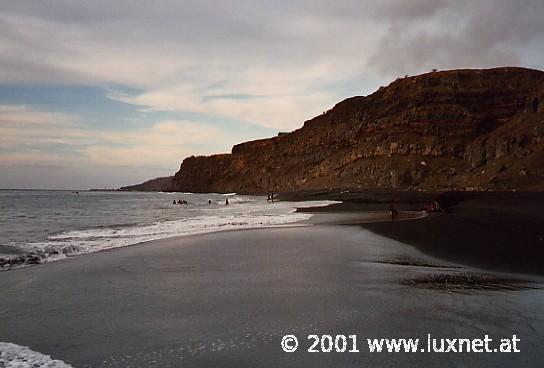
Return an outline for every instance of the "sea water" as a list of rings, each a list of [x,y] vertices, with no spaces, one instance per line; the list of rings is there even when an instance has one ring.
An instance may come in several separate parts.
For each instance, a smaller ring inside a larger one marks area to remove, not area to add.
[[[228,194],[158,193],[128,192],[0,190],[0,256],[3,270],[31,263],[41,263],[53,260],[170,237],[232,229],[251,228],[292,224],[308,219],[312,214],[294,212],[296,207],[325,205],[333,202],[268,202],[266,197]],[[177,204],[178,200],[186,201],[188,204]],[[6,263],[10,259],[20,261]]]

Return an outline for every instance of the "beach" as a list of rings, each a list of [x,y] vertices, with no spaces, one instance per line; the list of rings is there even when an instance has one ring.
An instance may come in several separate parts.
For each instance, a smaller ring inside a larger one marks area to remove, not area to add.
[[[228,231],[158,240],[133,246],[69,258],[56,262],[5,272],[0,275],[0,341],[11,342],[51,356],[75,367],[286,367],[437,366],[535,367],[543,359],[541,345],[544,322],[540,314],[544,307],[543,277],[493,272],[430,256],[411,246],[375,233],[358,225],[327,224],[322,221],[316,225]],[[521,340],[521,353],[370,353],[365,347],[367,338],[424,338],[428,335],[444,338],[510,337],[515,333]],[[310,342],[305,338],[310,334],[357,334],[360,353],[309,353]],[[282,337],[288,334],[297,335],[301,344],[295,353],[285,353],[281,347]],[[395,222],[394,225],[427,222],[428,218]],[[330,223],[339,223],[333,215]]]
[[[497,271],[543,275],[544,271],[541,261],[544,256],[544,194],[537,192],[448,192],[442,194],[423,192],[360,192],[354,191],[344,192],[293,193],[285,196],[293,200],[326,199],[340,200],[345,202],[326,207],[298,210],[302,212],[309,211],[319,213],[325,212],[354,213],[373,211],[387,211],[392,200],[395,200],[395,206],[400,210],[417,211],[432,200],[438,200],[443,205],[443,212],[433,213],[416,221],[385,221],[360,224],[361,226],[377,234],[411,245],[428,254],[460,263]]]
[[[189,1],[43,1],[7,0],[0,9],[0,368],[358,368],[367,367],[468,368],[542,368],[544,355],[544,0],[483,1]]]

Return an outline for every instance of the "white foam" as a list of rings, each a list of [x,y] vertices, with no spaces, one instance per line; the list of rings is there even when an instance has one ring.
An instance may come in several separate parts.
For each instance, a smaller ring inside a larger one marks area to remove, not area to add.
[[[25,245],[25,250],[46,255],[45,261],[57,260],[69,256],[83,254],[132,245],[139,243],[178,236],[216,232],[216,231],[279,226],[292,225],[310,218],[312,214],[295,212],[296,208],[327,205],[338,202],[331,201],[285,202],[279,202],[272,204],[252,199],[234,197],[230,206],[224,206],[202,210],[206,214],[193,217],[187,217],[177,220],[165,221],[143,226],[96,228],[76,231],[69,231],[48,237],[45,241],[29,243]]]
[[[5,368],[71,368],[72,366],[60,360],[55,360],[48,356],[34,351],[27,347],[11,343],[0,342],[0,367]]]

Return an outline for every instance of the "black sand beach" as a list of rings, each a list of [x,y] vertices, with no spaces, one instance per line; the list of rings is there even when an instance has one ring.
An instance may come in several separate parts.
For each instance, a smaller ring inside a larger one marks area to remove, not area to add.
[[[418,210],[431,200],[437,199],[445,207],[446,211],[428,216],[417,221],[386,221],[378,223],[367,223],[360,225],[373,232],[414,246],[428,254],[464,264],[501,271],[544,275],[542,264],[544,257],[544,194],[535,192],[454,192],[443,194],[419,192],[380,192],[376,193],[350,191],[352,192],[306,193],[298,198],[296,193],[285,196],[293,200],[300,198],[345,200],[345,202],[327,207],[299,210],[319,213],[328,211],[343,212],[374,211],[386,211],[392,199],[396,201],[396,208],[403,210]]]
[[[139,1],[119,0],[55,1],[2,0],[0,11],[0,368],[408,368],[542,368],[544,359],[544,0],[496,1],[369,0],[353,1]]]
[[[25,345],[78,367],[281,367],[442,366],[537,367],[544,358],[541,347],[544,324],[540,314],[544,307],[543,279],[537,276],[523,277],[478,270],[427,256],[414,248],[372,233],[358,226],[313,226],[234,231],[170,239],[73,258],[62,261],[1,273],[0,278],[0,340]],[[485,333],[494,338],[510,337],[514,334],[521,338],[521,353],[501,354],[455,353],[368,353],[366,338],[426,338],[428,333],[439,338],[482,338]],[[308,353],[308,334],[358,334],[360,353]],[[285,354],[280,345],[282,335],[295,334],[300,340],[299,351]]]

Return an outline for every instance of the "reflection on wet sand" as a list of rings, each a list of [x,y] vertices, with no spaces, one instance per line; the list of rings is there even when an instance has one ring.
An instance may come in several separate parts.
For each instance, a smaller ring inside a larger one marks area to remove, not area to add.
[[[466,272],[462,273],[435,273],[422,275],[411,278],[401,279],[401,284],[419,288],[443,290],[451,292],[465,292],[486,290],[491,291],[513,291],[537,289],[543,289],[542,285],[524,279],[503,277],[492,274],[488,274]]]
[[[461,266],[430,262],[430,261],[423,259],[405,257],[397,256],[399,257],[394,257],[386,259],[379,259],[371,261],[371,263],[384,264],[405,266],[418,267],[434,268],[451,269],[457,269],[461,268]]]

